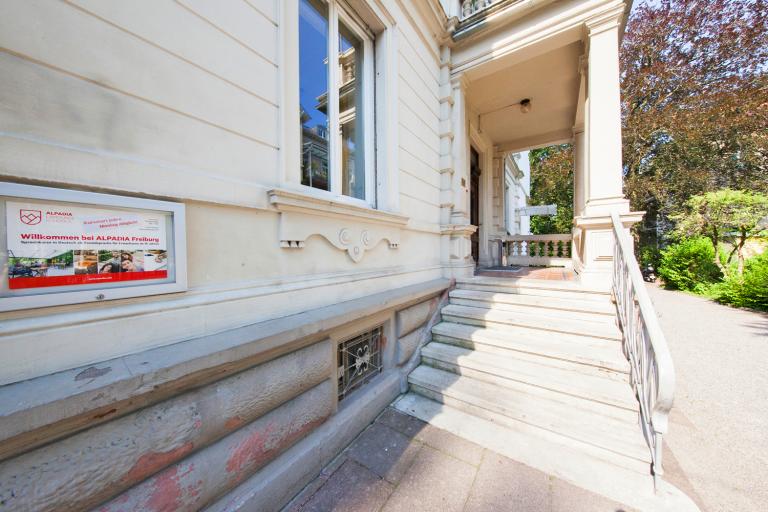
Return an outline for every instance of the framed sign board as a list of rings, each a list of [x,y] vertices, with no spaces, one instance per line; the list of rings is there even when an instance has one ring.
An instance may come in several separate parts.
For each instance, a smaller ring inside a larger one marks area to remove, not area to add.
[[[178,292],[186,290],[185,205],[178,203],[0,182],[0,311],[5,311]]]

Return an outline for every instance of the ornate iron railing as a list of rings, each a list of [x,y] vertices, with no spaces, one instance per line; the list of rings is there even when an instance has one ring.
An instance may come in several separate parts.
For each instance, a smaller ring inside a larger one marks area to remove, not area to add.
[[[640,420],[642,431],[651,453],[653,475],[657,485],[663,473],[662,464],[662,438],[668,430],[668,418],[673,402],[675,379],[672,357],[646,289],[639,266],[634,254],[633,243],[618,214],[614,212],[611,216],[614,236],[613,282],[612,289],[617,308],[620,327],[623,333],[623,350],[630,364],[630,381],[640,405]]]
[[[495,239],[499,252],[499,261],[502,266],[515,265],[571,266],[572,236],[569,234],[551,234],[549,235],[518,235],[499,237]]]
[[[339,343],[338,348],[337,374],[338,382],[338,397],[340,401],[354,390],[382,371],[381,339],[383,330],[380,326],[372,330],[364,333],[344,342]]]

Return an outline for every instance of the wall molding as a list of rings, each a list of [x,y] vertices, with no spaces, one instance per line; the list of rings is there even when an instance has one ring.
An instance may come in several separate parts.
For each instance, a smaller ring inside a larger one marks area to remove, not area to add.
[[[315,235],[321,236],[337,249],[345,251],[356,264],[361,261],[366,251],[372,249],[383,240],[387,241],[390,249],[398,249],[402,232],[410,218],[404,216],[330,199],[320,198],[282,189],[273,189],[268,192],[271,204],[280,212],[279,229],[279,243],[282,248],[291,249],[303,249],[308,238]]]

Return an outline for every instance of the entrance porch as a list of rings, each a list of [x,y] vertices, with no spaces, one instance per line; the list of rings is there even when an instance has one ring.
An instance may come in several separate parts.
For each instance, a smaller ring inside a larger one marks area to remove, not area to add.
[[[631,212],[622,190],[621,123],[618,55],[625,5],[611,3],[583,10],[575,17],[571,2],[554,2],[531,13],[515,12],[511,2],[506,11],[508,24],[501,25],[502,2],[493,3],[484,19],[482,10],[457,11],[463,17],[452,34],[453,44],[444,50],[444,59],[453,63],[445,68],[444,123],[452,128],[444,134],[443,155],[449,166],[450,187],[445,187],[443,209],[451,247],[452,277],[472,275],[478,269],[515,265],[570,267],[581,282],[608,289],[609,284],[614,247],[610,215],[617,212],[625,229],[642,218],[642,212]],[[570,232],[550,235],[530,235],[523,229],[519,218],[527,213],[509,188],[511,155],[536,148],[569,143],[573,148],[573,223]],[[463,225],[468,239],[462,247],[456,230]]]

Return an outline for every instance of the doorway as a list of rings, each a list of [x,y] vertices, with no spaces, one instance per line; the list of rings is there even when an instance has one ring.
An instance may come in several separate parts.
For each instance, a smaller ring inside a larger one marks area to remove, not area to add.
[[[479,154],[472,146],[470,149],[470,223],[478,228],[471,236],[471,254],[476,266],[479,260],[479,234],[480,230],[479,199],[480,178],[481,172],[479,161]]]

